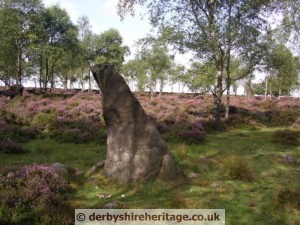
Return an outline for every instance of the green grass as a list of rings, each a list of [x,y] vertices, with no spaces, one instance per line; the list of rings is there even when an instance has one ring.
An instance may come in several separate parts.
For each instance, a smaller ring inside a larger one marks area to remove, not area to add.
[[[120,208],[226,208],[226,224],[262,224],[288,224],[293,225],[299,224],[300,218],[299,199],[292,199],[286,196],[287,200],[283,203],[278,200],[278,196],[284,194],[283,190],[287,189],[291,192],[296,194],[296,198],[300,196],[300,171],[299,164],[283,164],[279,159],[281,154],[288,154],[300,161],[300,146],[286,146],[272,142],[273,134],[279,128],[264,128],[257,130],[231,130],[220,133],[208,135],[206,142],[199,145],[189,145],[182,143],[168,143],[169,148],[187,176],[191,172],[199,173],[198,176],[179,184],[155,181],[127,186],[121,186],[112,182],[104,176],[102,170],[92,179],[83,177],[70,183],[72,190],[69,195],[69,204],[74,208],[100,208],[108,202],[115,202]],[[34,140],[23,145],[30,152],[20,155],[14,155],[0,154],[0,166],[11,165],[20,165],[34,163],[46,163],[51,164],[55,162],[65,163],[75,168],[80,168],[85,171],[96,162],[105,158],[105,146],[94,144],[62,144],[49,139],[43,140]],[[96,197],[97,194],[108,194],[112,196],[106,199]],[[233,176],[235,170],[242,171],[238,177]],[[253,178],[243,179],[249,172]]]
[[[105,158],[105,146],[91,143],[85,144],[59,143],[53,140],[49,139],[42,139],[38,140],[33,140],[22,145],[29,152],[26,154],[17,155],[9,154],[1,154],[0,163],[0,167],[2,166],[31,164],[32,163],[39,163],[52,164],[56,162],[64,163],[69,165],[74,168],[80,168],[85,170],[90,167],[97,162]]]

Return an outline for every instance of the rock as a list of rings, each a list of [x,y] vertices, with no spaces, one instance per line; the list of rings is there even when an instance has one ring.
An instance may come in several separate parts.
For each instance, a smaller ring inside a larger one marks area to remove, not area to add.
[[[199,174],[194,172],[191,172],[188,174],[188,178],[195,178],[199,176]]]
[[[99,170],[104,168],[105,161],[103,160],[102,160],[98,162],[91,167],[86,173],[87,177],[88,176],[93,173],[98,171]]]
[[[199,159],[201,161],[207,161],[207,157],[203,156],[200,156]]]
[[[219,187],[220,185],[216,182],[212,183],[211,186],[215,188],[215,187]]]
[[[183,173],[180,170],[177,166],[172,156],[167,152],[164,156],[162,162],[160,170],[158,176],[159,179],[166,180],[175,180],[179,177],[184,177]]]
[[[52,169],[58,174],[63,177],[67,179],[69,179],[73,177],[74,177],[74,176],[76,172],[74,169],[69,166],[68,165],[56,162],[52,165]]]
[[[287,163],[296,163],[297,160],[291,156],[290,156],[286,154],[282,155],[281,156],[281,162],[289,164]]]
[[[158,177],[165,180],[172,180],[182,176],[181,172],[178,168],[172,156],[167,151],[167,146],[161,137],[155,125],[145,113],[139,102],[130,90],[123,77],[109,65],[95,65],[90,68],[102,94],[102,101],[103,115],[107,131],[107,156],[104,167],[105,175],[118,182],[118,183],[127,184],[135,181],[152,179]]]
[[[107,203],[102,207],[108,209],[118,208],[120,206],[118,204],[113,202],[108,202],[110,203]]]

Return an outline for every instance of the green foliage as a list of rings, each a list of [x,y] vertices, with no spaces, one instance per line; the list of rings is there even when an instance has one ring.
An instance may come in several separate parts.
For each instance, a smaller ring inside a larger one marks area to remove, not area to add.
[[[44,10],[41,15],[40,34],[40,38],[38,42],[37,57],[37,62],[40,68],[40,80],[42,81],[44,89],[46,89],[50,81],[51,88],[54,88],[55,82],[54,73],[61,72],[65,73],[67,68],[73,67],[71,58],[74,58],[78,50],[77,29],[75,25],[71,21],[69,16],[65,10],[56,5],[51,7]]]
[[[117,70],[121,70],[121,67],[124,61],[124,57],[129,53],[129,49],[127,46],[123,46],[122,43],[123,41],[121,36],[117,30],[112,28],[94,37],[94,45],[95,59],[95,63],[109,64],[113,64]]]
[[[55,112],[50,112],[48,113],[43,112],[36,114],[33,118],[31,124],[34,127],[41,130],[47,131],[53,127],[56,121],[57,117]]]
[[[282,91],[286,93],[289,94],[291,90],[294,85],[298,84],[299,80],[298,79],[297,66],[297,62],[294,58],[291,52],[283,45],[283,44],[275,46],[273,50],[272,48],[271,55],[269,56],[268,67],[269,67],[271,72],[272,72],[271,76],[269,78],[272,90],[275,91],[279,92],[280,96]]]
[[[264,81],[260,83],[256,83],[252,85],[252,90],[254,94],[263,95],[265,94],[265,87],[266,83],[265,85],[266,82]]]
[[[203,64],[194,62],[191,66],[187,73],[187,76],[189,76],[188,85],[189,89],[193,92],[198,92],[200,89],[200,92],[204,93],[208,92],[212,89],[214,82],[215,66],[214,68],[213,62],[208,62]]]
[[[160,88],[160,94],[162,94],[163,88],[168,77],[172,71],[171,69],[173,64],[173,56],[169,55],[168,49],[165,43],[161,43],[159,38],[150,37],[145,39],[140,40],[140,45],[141,49],[137,53],[134,59],[129,61],[123,68],[124,76],[128,78],[137,80],[137,86],[139,90],[145,90],[145,88],[149,89],[151,93],[151,97],[153,97],[153,92],[155,91],[158,81]]]
[[[125,64],[123,65],[122,69],[122,73],[125,77],[125,78],[129,80],[133,80],[137,81],[137,87],[139,91],[145,91],[146,86],[148,82],[147,76],[146,73],[146,67],[145,62],[141,61],[140,59],[136,58],[137,59],[130,60]]]
[[[37,30],[35,25],[38,21],[38,16],[43,8],[43,6],[40,0],[27,0],[23,1],[15,0],[5,0],[1,1],[0,10],[0,60],[0,79],[5,82],[6,85],[10,86],[12,85],[11,81],[14,80],[17,86],[21,87],[24,77],[30,77],[30,63],[24,60],[27,58],[31,58],[32,54],[31,48],[34,42],[37,38]]]

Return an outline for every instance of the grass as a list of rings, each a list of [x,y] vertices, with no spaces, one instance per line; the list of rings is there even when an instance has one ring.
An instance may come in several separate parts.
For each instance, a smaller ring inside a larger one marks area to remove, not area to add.
[[[105,178],[102,171],[94,176],[93,179],[83,177],[70,183],[72,190],[69,195],[69,204],[74,208],[102,208],[107,202],[113,202],[121,208],[226,208],[226,224],[286,224],[295,225],[300,223],[299,195],[300,185],[300,170],[299,166],[300,152],[300,146],[285,146],[273,142],[273,135],[279,128],[262,128],[255,130],[248,130],[234,129],[215,134],[209,134],[205,143],[198,145],[189,145],[182,143],[168,143],[168,147],[186,174],[193,172],[199,175],[190,179],[184,183],[178,184],[155,181],[127,186],[120,186]],[[105,146],[94,144],[68,144],[58,143],[50,139],[34,140],[23,145],[24,148],[29,149],[29,153],[18,155],[0,154],[0,167],[7,165],[20,165],[34,163],[50,163],[59,162],[67,164],[74,168],[79,168],[85,171],[96,162],[105,159]],[[298,159],[298,163],[285,164],[278,160],[283,153]],[[96,194],[110,194],[111,198],[97,198]]]
[[[21,165],[33,163],[41,163],[52,164],[56,162],[64,163],[69,165],[74,168],[80,168],[84,170],[90,167],[97,162],[105,158],[105,146],[91,143],[87,144],[60,143],[50,139],[37,139],[23,144],[23,147],[30,152],[26,154],[17,155],[9,154],[1,154],[0,166],[11,165]]]

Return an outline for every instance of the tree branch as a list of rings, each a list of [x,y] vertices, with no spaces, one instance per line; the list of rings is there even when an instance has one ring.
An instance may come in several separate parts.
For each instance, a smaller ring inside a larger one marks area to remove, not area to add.
[[[0,79],[3,83],[4,82],[5,85],[9,87],[10,87],[12,86],[8,84],[4,79],[0,77]]]
[[[194,0],[194,1],[196,4],[201,10],[205,15],[207,18],[208,20],[209,16],[206,10],[203,8],[198,0]]]
[[[233,79],[233,81],[236,81],[242,79],[246,77],[254,71],[254,69],[251,65],[251,68],[249,65],[249,67],[244,74],[238,77]]]
[[[213,89],[212,88],[208,86],[207,88],[211,91],[212,95],[216,98],[217,96]]]
[[[194,1],[198,2],[196,1],[198,0],[191,0],[192,10],[192,12],[196,20],[197,24],[201,30],[203,34],[204,33],[206,36],[205,28],[200,21],[196,13],[194,2]],[[206,13],[205,11],[205,13],[208,19],[208,15]]]

